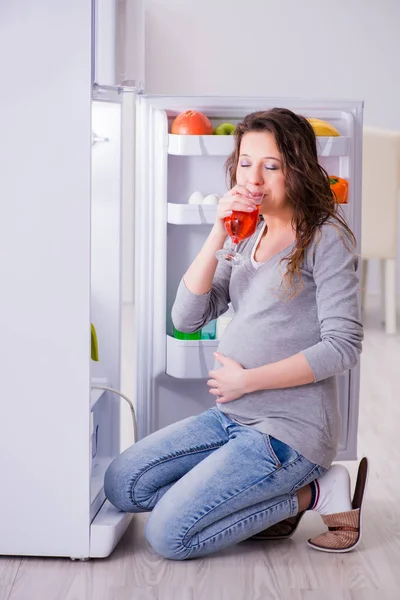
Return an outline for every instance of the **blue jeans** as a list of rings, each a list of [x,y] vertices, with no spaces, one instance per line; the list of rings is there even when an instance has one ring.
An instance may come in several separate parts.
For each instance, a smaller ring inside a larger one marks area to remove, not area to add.
[[[214,406],[199,415],[182,420],[153,433],[126,450],[111,463],[105,475],[105,493],[110,502],[121,511],[137,513],[152,511],[146,523],[146,538],[151,545],[162,557],[178,560],[203,556],[244,540],[280,521],[297,514],[298,506],[296,491],[321,475],[326,469],[309,461],[291,447],[255,429],[235,423]]]

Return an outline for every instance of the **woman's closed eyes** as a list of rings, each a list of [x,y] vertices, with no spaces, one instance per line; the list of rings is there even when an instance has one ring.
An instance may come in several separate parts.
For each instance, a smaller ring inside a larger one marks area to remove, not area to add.
[[[267,170],[278,170],[279,168],[278,166],[274,165],[266,165],[263,167]],[[244,168],[249,167],[252,165],[248,163],[241,163],[240,166]]]

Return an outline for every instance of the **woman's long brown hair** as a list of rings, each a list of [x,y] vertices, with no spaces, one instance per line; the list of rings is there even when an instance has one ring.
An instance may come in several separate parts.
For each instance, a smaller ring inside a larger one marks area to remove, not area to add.
[[[274,108],[267,111],[256,112],[248,115],[235,128],[235,149],[226,161],[226,169],[231,189],[236,185],[236,174],[242,137],[249,132],[270,132],[274,135],[278,149],[283,160],[283,168],[287,198],[293,208],[293,217],[292,224],[296,233],[296,244],[292,252],[284,259],[288,261],[284,281],[285,288],[292,288],[291,298],[297,294],[296,283],[301,282],[300,268],[304,259],[306,249],[310,246],[316,233],[324,222],[331,218],[342,226],[355,246],[356,242],[354,235],[338,211],[338,205],[331,189],[328,174],[318,161],[316,134],[307,119],[285,108]]]

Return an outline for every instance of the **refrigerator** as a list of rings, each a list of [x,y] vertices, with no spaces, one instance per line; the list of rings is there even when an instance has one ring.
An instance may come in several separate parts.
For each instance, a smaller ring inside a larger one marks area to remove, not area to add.
[[[32,107],[46,106],[45,134],[31,114],[21,113],[18,121],[5,122],[4,136],[8,141],[7,151],[1,153],[5,173],[0,184],[3,193],[12,191],[4,208],[0,240],[3,259],[0,266],[3,294],[0,345],[3,373],[3,395],[0,428],[0,467],[3,479],[0,500],[0,555],[68,557],[74,559],[103,558],[110,555],[128,526],[133,515],[120,512],[105,499],[103,481],[105,470],[120,450],[120,396],[99,386],[120,390],[123,232],[127,205],[134,211],[134,243],[132,276],[134,280],[134,326],[129,334],[134,338],[135,358],[131,365],[135,383],[134,401],[138,439],[168,424],[208,409],[214,402],[205,383],[219,340],[178,340],[173,337],[171,310],[179,280],[201,247],[215,219],[216,206],[188,204],[192,191],[222,195],[227,190],[223,164],[234,145],[232,135],[184,136],[170,134],[171,123],[178,114],[190,108],[208,115],[214,126],[225,121],[236,123],[250,112],[278,106],[287,107],[306,116],[326,119],[340,131],[340,137],[318,137],[319,159],[329,174],[346,178],[349,183],[349,203],[341,207],[360,244],[361,224],[361,186],[362,102],[307,99],[244,97],[196,97],[149,95],[135,86],[96,85],[80,54],[66,74],[71,85],[58,89],[43,70],[43,87],[29,99]],[[359,365],[338,377],[342,425],[337,460],[351,460],[357,457],[359,370]],[[90,359],[90,323],[95,324],[99,346],[99,362]],[[89,63],[94,49],[88,36],[84,55]],[[83,26],[89,27],[92,16],[88,5]],[[7,99],[12,112],[16,98]]]
[[[135,276],[135,326],[136,360],[135,371],[138,430],[140,437],[179,419],[201,412],[214,404],[206,385],[207,374],[214,364],[213,354],[218,346],[218,339],[182,340],[174,338],[171,311],[179,281],[202,246],[214,222],[217,206],[189,204],[188,199],[193,192],[201,191],[203,195],[214,194],[222,195],[227,192],[224,163],[233,146],[233,136],[214,135],[208,136],[174,135],[170,133],[172,120],[187,108],[207,115],[214,126],[227,121],[235,124],[248,113],[277,106],[286,107],[307,117],[314,117],[329,121],[342,134],[337,137],[318,137],[317,142],[320,163],[329,174],[347,179],[349,184],[349,202],[339,207],[359,242],[355,252],[360,253],[361,213],[361,176],[362,102],[320,101],[313,99],[222,97],[168,97],[140,95],[136,101],[136,144],[137,148],[135,208],[135,245],[136,249]],[[338,377],[342,426],[337,460],[356,459],[359,380],[359,366]]]

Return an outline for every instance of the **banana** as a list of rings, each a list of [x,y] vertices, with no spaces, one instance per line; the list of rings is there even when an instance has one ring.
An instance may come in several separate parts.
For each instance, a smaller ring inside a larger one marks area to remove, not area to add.
[[[315,132],[316,136],[340,136],[340,134],[336,128],[328,122],[321,119],[313,118],[309,118],[307,119],[312,126]]]

